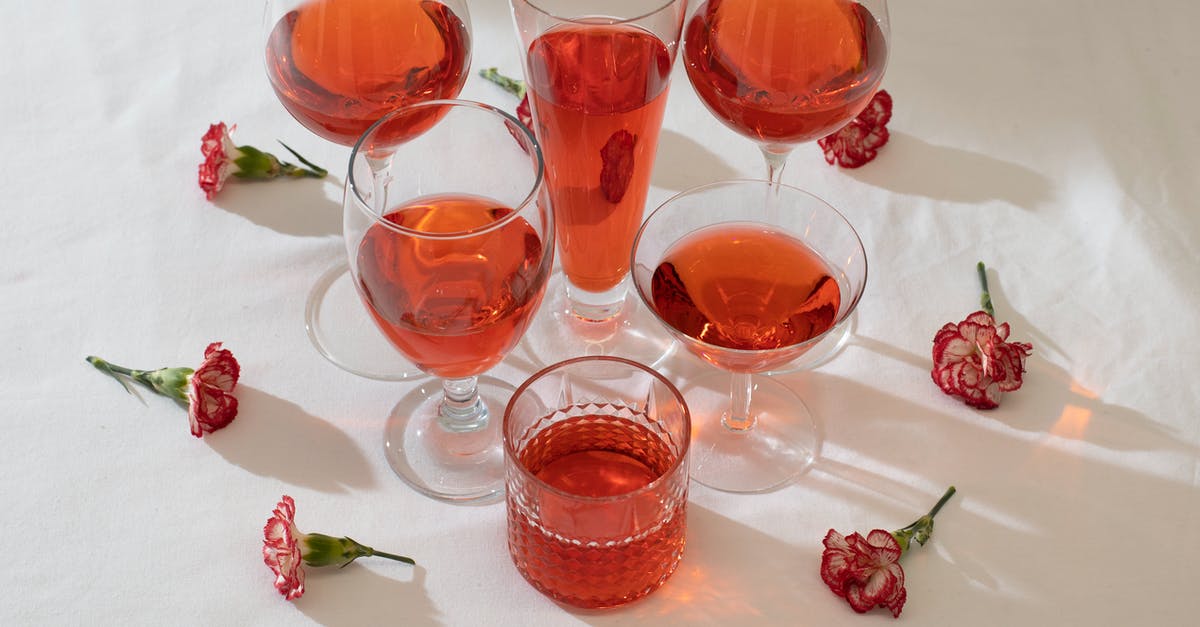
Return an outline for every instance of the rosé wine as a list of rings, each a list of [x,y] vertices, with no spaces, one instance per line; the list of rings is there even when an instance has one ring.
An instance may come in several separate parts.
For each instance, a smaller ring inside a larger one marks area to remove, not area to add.
[[[709,0],[699,6],[685,29],[684,59],[686,71],[699,97],[718,119],[737,132],[762,143],[790,145],[817,140],[843,127],[867,105],[882,79],[888,54],[885,37],[873,15],[858,3],[847,0]]]
[[[546,157],[548,190],[556,216],[558,244],[564,271],[573,285],[588,291],[603,292],[619,284],[629,270],[629,252],[642,216],[666,102],[672,57],[665,44],[648,31],[632,26],[597,23],[562,26],[549,30],[533,42],[528,52],[528,74],[536,133]]]
[[[519,341],[541,301],[548,264],[543,264],[543,244],[534,227],[519,217],[496,229],[492,225],[514,211],[484,197],[445,194],[414,200],[385,214],[386,223],[378,222],[372,225],[359,244],[357,258],[360,293],[376,323],[394,345],[423,370],[438,377],[455,378],[477,375],[499,362]],[[456,234],[444,237],[415,237],[404,229],[427,234]],[[403,227],[394,231],[388,224]]]
[[[827,264],[801,240],[761,225],[735,223],[705,227],[683,238],[669,248],[651,278],[651,295],[654,308],[664,321],[682,333],[710,344],[740,350],[760,350],[781,348],[801,343],[820,335],[833,326],[841,300],[840,288]]]
[[[520,449],[519,463],[546,484],[568,496],[527,483],[509,494],[509,547],[518,568],[534,586],[553,597],[584,607],[603,607],[622,603],[655,589],[675,570],[683,550],[686,522],[686,496],[664,504],[662,495],[652,491],[637,496],[632,504],[595,501],[582,506],[575,497],[602,498],[632,493],[666,474],[678,457],[660,436],[635,421],[608,415],[586,415],[561,420],[538,434]],[[660,522],[649,529],[641,528],[657,518]]]
[[[445,5],[431,0],[311,0],[280,19],[269,36],[266,53],[268,73],[272,87],[287,110],[306,127],[321,137],[351,147],[370,125],[390,111],[414,102],[456,97],[465,82],[470,59],[470,37],[466,24]],[[411,120],[413,134],[421,131],[438,120],[431,109],[430,114]]]

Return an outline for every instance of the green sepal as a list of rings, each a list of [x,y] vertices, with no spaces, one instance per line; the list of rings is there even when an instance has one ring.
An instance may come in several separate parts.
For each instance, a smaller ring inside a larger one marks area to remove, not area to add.
[[[232,174],[240,179],[261,180],[276,178],[280,173],[281,165],[278,159],[274,156],[250,146],[240,146],[236,148],[241,154],[232,160],[238,169]]]
[[[317,567],[330,565],[345,566],[359,557],[367,555],[362,546],[348,538],[337,538],[323,534],[315,533],[306,535],[302,541],[302,556],[305,563],[311,566]]]
[[[187,367],[177,367],[173,368],[164,368],[148,372],[134,378],[151,387],[157,392],[165,396],[181,401],[188,401],[187,393],[190,377],[194,373],[194,369]]]

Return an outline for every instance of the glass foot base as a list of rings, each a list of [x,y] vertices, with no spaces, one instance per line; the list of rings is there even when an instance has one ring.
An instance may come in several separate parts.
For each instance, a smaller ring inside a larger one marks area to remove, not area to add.
[[[758,375],[752,376],[751,413],[756,420],[752,428],[740,431],[731,430],[722,423],[722,417],[729,412],[731,374],[715,370],[688,382],[680,388],[688,404],[693,424],[690,471],[692,480],[711,488],[732,493],[760,493],[778,489],[792,482],[811,467],[820,453],[821,435],[812,415],[799,397],[786,386],[768,377]]]
[[[542,367],[567,359],[584,356],[612,356],[624,358],[655,368],[674,351],[675,342],[632,290],[628,290],[616,316],[602,321],[585,320],[573,314],[565,289],[566,277],[559,270],[551,276],[542,308],[518,349],[528,359]]]
[[[318,353],[335,366],[364,378],[387,381],[406,381],[428,376],[400,354],[377,328],[358,295],[346,262],[342,262],[328,269],[317,281],[311,290],[306,302],[305,321],[309,338]]]
[[[435,379],[424,383],[405,396],[394,408],[385,426],[384,450],[387,461],[395,473],[415,490],[431,498],[456,504],[481,504],[498,500],[504,493],[504,468],[501,429],[505,407],[516,388],[504,382],[490,377],[479,377],[478,391],[489,413],[485,426],[479,430],[458,432],[447,430],[438,421],[438,408],[443,395],[442,381]]]

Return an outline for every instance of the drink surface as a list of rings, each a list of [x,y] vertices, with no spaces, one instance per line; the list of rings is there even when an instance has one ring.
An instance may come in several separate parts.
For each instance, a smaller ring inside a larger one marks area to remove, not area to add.
[[[707,0],[697,10],[685,28],[684,61],[690,79],[698,95],[714,115],[733,130],[763,143],[788,145],[816,140],[841,128],[866,106],[879,84],[886,65],[887,48],[884,36],[873,15],[859,4],[848,0]]]
[[[480,374],[502,359],[518,343],[541,299],[545,283],[542,242],[532,225],[522,218],[515,218],[496,230],[483,230],[514,211],[486,198],[464,195],[438,195],[416,200],[385,214],[386,222],[424,233],[456,234],[475,232],[474,236],[423,238],[395,231],[380,222],[371,225],[358,247],[357,263],[360,294],[380,329],[400,351],[425,371],[440,377],[462,377]]]
[[[840,288],[827,264],[802,241],[764,225],[732,223],[704,227],[681,239],[668,249],[651,278],[651,300],[656,311],[663,320],[682,333],[712,345],[741,350],[776,349],[798,344],[820,335],[834,325],[841,300]]]
[[[632,600],[656,588],[674,571],[683,550],[686,520],[686,482],[682,481],[638,494],[631,493],[650,484],[671,468],[677,457],[660,436],[632,420],[606,415],[570,417],[545,429],[523,446],[519,453],[520,463],[542,480],[568,494],[587,497],[618,497],[611,501],[580,502],[525,481],[516,486],[510,476],[509,501],[509,546],[518,569],[536,588],[553,597],[583,607],[607,607]]]
[[[546,158],[546,181],[555,213],[560,257],[565,273],[575,286],[599,293],[617,285],[628,271],[631,246],[642,217],[666,102],[672,58],[664,43],[649,32],[632,26],[597,23],[562,26],[549,30],[531,44],[528,54],[528,73],[536,133]]]
[[[302,124],[320,136],[343,145],[353,145],[371,124],[388,112],[411,103],[457,96],[465,81],[470,60],[469,32],[463,21],[444,5],[431,0],[312,0],[281,18],[268,38],[267,65],[271,85],[284,106]],[[431,125],[437,119],[431,116],[413,120],[414,125]]]

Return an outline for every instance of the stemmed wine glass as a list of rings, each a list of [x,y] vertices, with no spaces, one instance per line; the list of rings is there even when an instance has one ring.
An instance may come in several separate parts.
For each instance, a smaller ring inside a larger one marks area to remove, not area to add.
[[[814,141],[843,127],[867,106],[880,84],[887,64],[890,31],[887,0],[759,0],[752,2],[704,0],[688,20],[684,35],[684,63],[690,82],[708,109],[727,127],[759,144],[766,161],[769,179],[778,183],[789,155],[796,145]]]
[[[683,40],[684,66],[695,91],[712,114],[728,127],[758,144],[766,161],[768,179],[779,183],[789,155],[798,144],[815,141],[845,126],[866,107],[879,87],[887,64],[890,34],[887,0],[758,0],[751,2],[705,0],[697,5],[686,25]],[[815,348],[794,362],[780,365],[779,372],[816,367],[836,354],[847,343],[854,320],[846,319]]]
[[[657,326],[628,293],[626,280],[632,240],[642,220],[687,0],[511,0],[534,122],[534,128],[547,158],[547,190],[558,224],[557,246],[566,285],[551,295],[550,311],[556,322],[543,335],[546,343],[540,352],[551,361],[586,354],[617,355],[645,363],[655,363],[672,345],[666,335],[652,335]]]
[[[741,180],[715,183],[685,191],[669,199],[647,218],[634,243],[632,276],[639,296],[666,327],[691,353],[732,374],[731,378],[715,372],[692,379],[681,386],[693,415],[692,477],[704,485],[729,492],[761,492],[783,486],[807,469],[819,453],[820,435],[810,411],[792,390],[762,374],[807,353],[855,310],[865,287],[867,265],[862,243],[854,229],[840,213],[820,199],[797,188],[768,181]]]
[[[513,386],[479,376],[504,358],[521,339],[541,301],[553,262],[554,219],[541,195],[544,168],[540,148],[530,132],[513,117],[487,105],[457,100],[437,100],[410,105],[388,114],[371,126],[354,148],[345,190],[344,229],[351,277],[369,315],[394,347],[421,370],[442,380],[439,389],[416,388],[395,407],[385,427],[385,453],[392,468],[412,487],[431,497],[453,502],[483,501],[502,493],[504,476],[500,423]],[[441,121],[419,135],[411,129],[434,118]],[[381,158],[391,161],[391,170],[376,166]]]
[[[466,0],[267,0],[264,21],[267,73],[274,92],[293,117],[313,133],[336,144],[352,147],[368,127],[388,112],[412,103],[457,97],[467,79],[471,55],[470,22]],[[401,380],[421,374],[412,363],[378,347],[382,340],[357,308],[348,302],[354,298],[344,263],[337,265],[318,280],[308,298],[306,314],[309,335],[318,351],[333,363],[358,375],[387,380]],[[435,118],[414,119],[412,132],[419,132],[436,122]],[[387,158],[375,161],[376,168],[387,168]]]

